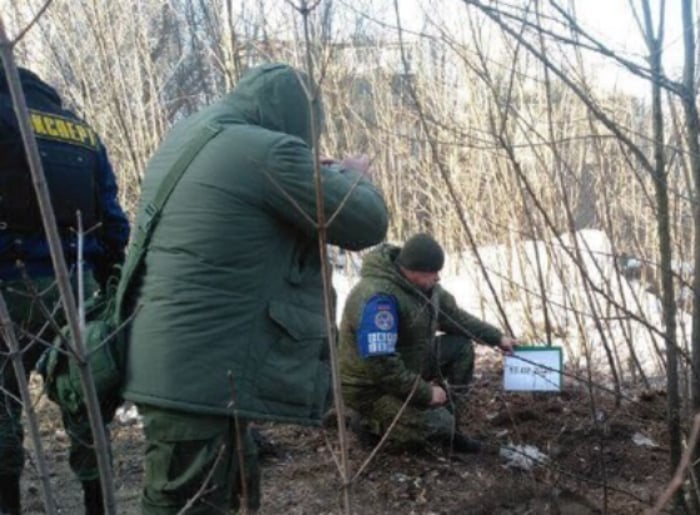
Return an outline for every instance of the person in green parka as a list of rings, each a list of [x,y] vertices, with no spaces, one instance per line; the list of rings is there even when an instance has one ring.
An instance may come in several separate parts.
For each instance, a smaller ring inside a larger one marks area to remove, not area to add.
[[[388,444],[396,449],[421,447],[430,442],[447,445],[457,452],[478,452],[480,443],[457,430],[454,416],[448,405],[448,390],[450,386],[466,386],[472,378],[474,366],[473,339],[510,353],[517,342],[494,327],[459,308],[453,296],[439,285],[440,273],[444,263],[444,251],[431,235],[420,233],[407,240],[402,247],[385,244],[367,254],[364,259],[360,279],[349,294],[344,308],[340,329],[340,362],[343,397],[346,404],[358,414],[360,420],[355,426],[363,436],[381,437],[389,428],[400,410],[404,410],[389,433]]]
[[[229,512],[246,496],[249,509],[256,509],[260,502],[256,448],[246,428],[249,419],[318,425],[330,399],[329,355],[324,310],[314,177],[312,110],[321,126],[321,105],[307,101],[307,93],[316,90],[306,75],[282,63],[253,67],[223,99],[173,126],[151,159],[144,177],[137,224],[148,223],[149,208],[165,176],[178,162],[193,135],[208,125],[220,131],[196,153],[163,208],[150,240],[137,285],[128,300],[135,313],[131,320],[124,397],[136,403],[145,423],[146,449],[142,510],[148,514],[175,514],[187,506],[187,514]],[[360,250],[383,241],[389,220],[383,197],[367,177],[368,159],[353,157],[332,166],[321,166],[322,198],[325,210],[328,243],[348,250]],[[238,446],[243,450],[247,481],[241,481]]]

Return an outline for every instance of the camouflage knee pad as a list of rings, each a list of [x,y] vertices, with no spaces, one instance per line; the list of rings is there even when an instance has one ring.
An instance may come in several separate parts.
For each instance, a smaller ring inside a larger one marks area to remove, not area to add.
[[[409,405],[405,407],[404,411],[396,422],[393,422],[403,403],[402,399],[388,395],[382,397],[374,403],[374,407],[369,414],[362,415],[366,425],[371,432],[380,437],[391,427],[391,431],[387,441],[389,445],[398,448],[405,446],[422,446],[429,440],[446,436],[452,433],[455,421],[454,417],[446,407],[429,408],[420,408]]]

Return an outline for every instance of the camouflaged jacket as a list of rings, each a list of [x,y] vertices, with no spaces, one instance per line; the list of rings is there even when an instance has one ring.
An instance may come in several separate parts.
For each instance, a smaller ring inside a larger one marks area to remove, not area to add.
[[[340,350],[341,372],[344,396],[350,406],[367,402],[389,393],[405,399],[418,382],[412,401],[413,405],[428,406],[431,399],[430,383],[422,376],[426,359],[430,355],[437,330],[449,334],[459,334],[496,346],[502,336],[501,331],[471,315],[457,306],[455,299],[451,294],[438,285],[427,296],[404,278],[395,262],[401,247],[385,244],[367,254],[361,272],[361,279],[351,291],[345,305],[340,330]],[[362,358],[358,346],[358,329],[361,323],[365,305],[378,294],[393,296],[398,306],[398,337],[394,354]]]

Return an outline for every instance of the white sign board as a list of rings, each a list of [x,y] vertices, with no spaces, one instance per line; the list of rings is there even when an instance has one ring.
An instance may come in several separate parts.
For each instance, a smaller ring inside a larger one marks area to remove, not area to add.
[[[504,363],[504,390],[509,391],[561,391],[563,362],[561,347],[516,347],[511,356],[506,356]]]

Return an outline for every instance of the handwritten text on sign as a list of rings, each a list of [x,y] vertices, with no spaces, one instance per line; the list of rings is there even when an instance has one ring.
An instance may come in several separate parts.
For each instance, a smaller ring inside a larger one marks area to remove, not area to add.
[[[504,368],[504,390],[513,391],[561,391],[562,352],[560,347],[521,347],[514,350],[513,355],[505,357]]]

